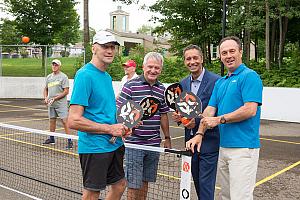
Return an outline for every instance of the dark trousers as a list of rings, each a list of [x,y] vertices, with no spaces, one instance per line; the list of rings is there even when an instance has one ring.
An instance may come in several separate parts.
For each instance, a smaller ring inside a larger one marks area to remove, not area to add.
[[[217,151],[218,152],[206,153],[195,153],[192,158],[192,167],[191,169],[194,182],[196,190],[198,197],[199,200],[214,200],[215,185],[216,181],[217,165],[219,152]]]

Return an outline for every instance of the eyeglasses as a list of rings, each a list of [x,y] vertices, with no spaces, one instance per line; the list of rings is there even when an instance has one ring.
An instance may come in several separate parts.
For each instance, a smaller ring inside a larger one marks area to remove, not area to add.
[[[106,50],[109,49],[115,50],[115,45],[113,44],[99,44],[102,48]]]

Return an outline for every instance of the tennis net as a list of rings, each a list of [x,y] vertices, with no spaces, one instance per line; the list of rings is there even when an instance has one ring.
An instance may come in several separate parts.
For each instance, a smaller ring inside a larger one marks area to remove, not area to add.
[[[77,136],[58,133],[53,133],[45,131],[0,123],[0,184],[29,195],[34,199],[62,199],[66,200],[81,199],[82,191],[82,178],[80,165],[77,150]],[[196,196],[190,192],[191,185],[190,168],[190,156],[184,151],[180,151],[172,149],[166,149],[158,147],[148,147],[137,145],[126,144],[126,149],[137,151],[141,150],[158,154],[159,159],[155,182],[149,182],[147,195],[147,199],[191,199]],[[51,135],[55,136],[55,144],[51,145],[42,145],[42,142]],[[65,149],[68,137],[73,140],[74,145],[72,150]],[[100,199],[105,197],[107,190],[100,193]],[[123,195],[122,199],[127,199],[127,188]]]

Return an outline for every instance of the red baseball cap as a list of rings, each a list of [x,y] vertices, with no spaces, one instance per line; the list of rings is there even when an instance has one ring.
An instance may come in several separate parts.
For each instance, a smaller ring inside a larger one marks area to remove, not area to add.
[[[122,64],[122,66],[132,67],[136,67],[136,64],[134,60],[128,60],[128,61]]]

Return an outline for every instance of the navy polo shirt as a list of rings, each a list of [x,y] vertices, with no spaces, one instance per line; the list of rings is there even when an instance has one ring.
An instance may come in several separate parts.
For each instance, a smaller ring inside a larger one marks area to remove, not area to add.
[[[215,85],[212,95],[209,102],[209,106],[217,108],[217,115],[220,116],[225,114],[230,113],[236,110],[242,106],[247,102],[254,102],[258,103],[256,115],[246,120],[239,122],[223,124],[219,124],[220,136],[220,146],[226,148],[259,148],[260,146],[259,133],[260,119],[262,100],[262,93],[263,87],[262,82],[258,74],[254,71],[250,69],[243,64],[242,64],[229,76],[225,76],[218,80]]]

